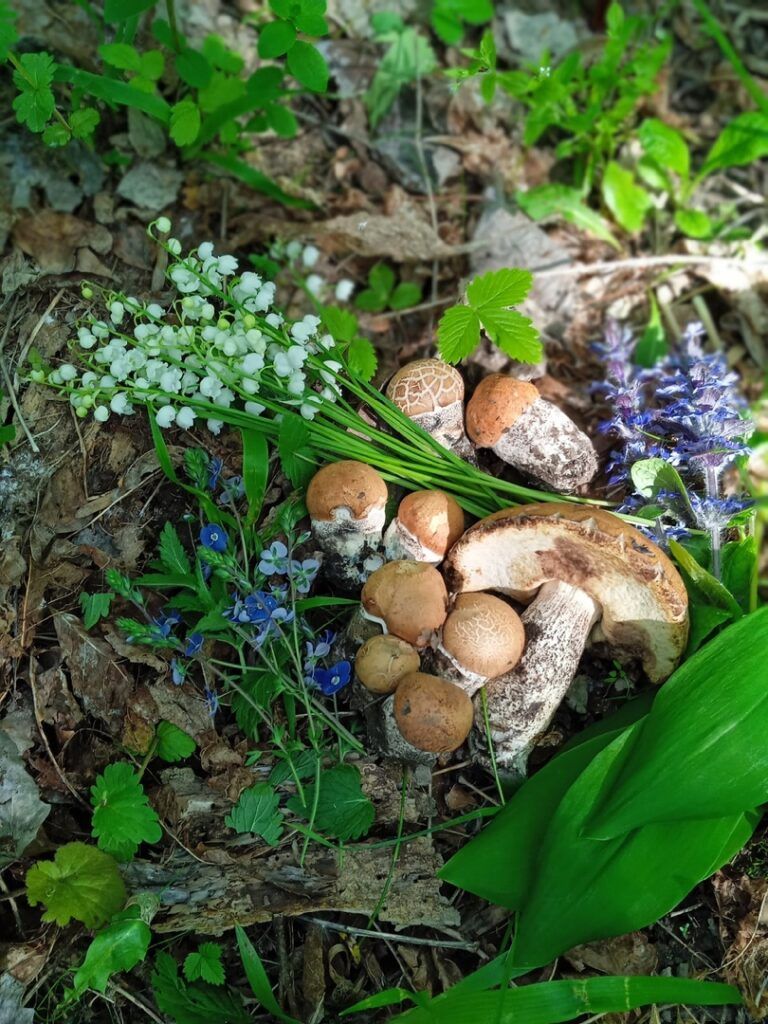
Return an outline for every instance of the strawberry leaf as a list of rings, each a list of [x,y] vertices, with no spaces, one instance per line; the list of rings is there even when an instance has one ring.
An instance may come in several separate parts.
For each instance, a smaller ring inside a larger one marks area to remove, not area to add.
[[[65,926],[74,918],[90,928],[99,927],[122,907],[126,898],[125,886],[116,862],[112,857],[93,846],[78,842],[72,842],[60,847],[51,861],[40,861],[28,870],[26,877],[27,897],[31,905],[43,904],[46,908],[42,916],[43,921]]]

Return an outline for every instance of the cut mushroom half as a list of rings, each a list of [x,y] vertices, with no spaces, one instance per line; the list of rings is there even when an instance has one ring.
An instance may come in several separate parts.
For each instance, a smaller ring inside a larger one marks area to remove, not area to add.
[[[524,505],[497,513],[472,526],[450,552],[443,569],[452,594],[495,589],[529,605],[521,617],[527,638],[523,655],[516,668],[490,681],[486,687],[487,714],[497,763],[521,774],[536,738],[545,731],[571,683],[588,640],[605,642],[619,661],[639,660],[650,681],[660,683],[671,674],[684,652],[688,634],[688,601],[684,583],[668,557],[641,533],[611,513],[564,503]],[[482,732],[484,713],[476,708],[476,723]]]
[[[478,448],[489,448],[505,462],[561,493],[571,492],[591,481],[598,469],[598,459],[590,439],[555,405],[543,399],[534,384],[501,374],[491,374],[479,383],[467,405],[466,418],[468,435]]]
[[[499,597],[485,593],[465,593],[458,596],[443,625],[433,662],[439,674],[460,686],[471,696],[487,681],[512,670],[519,663],[525,644],[525,632],[520,618],[511,606]]]
[[[448,597],[444,581],[439,572],[430,564],[414,561],[401,560],[386,563],[370,575],[362,590],[361,601],[364,615],[380,624],[385,630],[419,649],[426,647],[443,623],[447,615]]]
[[[384,536],[384,546],[387,559],[392,560],[411,559],[436,565],[440,563],[449,549],[464,532],[465,522],[463,510],[452,497],[438,490],[425,490],[411,493],[404,498],[398,508],[397,514],[390,524]]]
[[[375,567],[385,521],[385,508],[388,494],[386,483],[376,470],[361,462],[347,460],[327,465],[318,471],[309,483],[306,498],[313,536],[325,555],[324,568],[330,580],[344,587],[357,587],[366,579],[368,566]]]
[[[433,437],[438,443],[468,461],[476,462],[475,450],[464,432],[464,382],[460,373],[453,367],[439,359],[421,359],[409,363],[394,374],[387,387],[386,396],[407,416]]]

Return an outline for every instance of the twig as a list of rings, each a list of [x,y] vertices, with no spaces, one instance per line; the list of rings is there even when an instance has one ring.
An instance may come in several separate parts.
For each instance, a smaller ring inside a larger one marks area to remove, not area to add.
[[[587,276],[605,273],[613,273],[621,270],[680,265],[731,265],[742,266],[746,269],[761,268],[768,270],[768,260],[754,260],[743,257],[713,256],[682,255],[638,257],[612,261],[603,261],[591,264],[582,263],[563,266],[556,264],[549,264],[528,268],[539,277],[574,276]]]
[[[164,1019],[157,1015],[153,1010],[122,986],[116,983],[112,982],[110,987],[118,994],[132,1003],[140,1009],[152,1020],[159,1024],[164,1024]]]
[[[14,298],[0,342],[0,370],[8,393],[8,397],[23,431],[34,453],[38,454],[40,450],[23,417],[16,397],[14,384],[6,366],[3,356],[3,351],[15,312],[18,298]]]
[[[90,806],[80,795],[65,776],[54,755],[44,729],[39,707],[36,686],[34,660],[31,656],[29,662],[29,684],[33,702],[33,710],[39,733],[48,756],[56,772],[60,779],[78,803],[90,810]]]
[[[390,933],[379,931],[374,929],[360,928],[329,921],[308,915],[299,915],[299,919],[339,933],[391,941],[402,944],[447,948],[461,949],[469,951],[478,951],[478,944],[456,940],[444,940],[432,938],[422,938],[396,933]]]

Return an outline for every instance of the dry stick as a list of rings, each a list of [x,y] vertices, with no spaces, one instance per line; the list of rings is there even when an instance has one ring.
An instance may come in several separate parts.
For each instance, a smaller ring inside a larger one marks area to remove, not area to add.
[[[478,944],[463,941],[413,937],[399,933],[389,933],[377,930],[350,926],[307,915],[299,915],[299,919],[339,933],[393,941],[397,943],[421,946],[430,946],[442,948],[452,948],[473,951],[478,950]]]
[[[6,366],[2,353],[8,336],[19,297],[15,296],[13,301],[0,342],[0,370],[8,392],[8,396],[17,418],[33,452],[37,455],[40,450],[23,417],[16,397],[14,384]]]
[[[110,982],[111,989],[143,1011],[149,1018],[159,1024],[164,1024],[164,1019],[157,1015],[152,1009],[122,986],[114,982]]]
[[[682,265],[734,265],[746,268],[764,268],[768,271],[768,260],[751,260],[744,257],[714,256],[701,256],[683,254],[679,255],[639,257],[612,261],[603,261],[591,264],[584,263],[561,266],[550,264],[529,268],[531,272],[539,277],[568,276],[585,276],[604,273],[611,273],[621,270]]]

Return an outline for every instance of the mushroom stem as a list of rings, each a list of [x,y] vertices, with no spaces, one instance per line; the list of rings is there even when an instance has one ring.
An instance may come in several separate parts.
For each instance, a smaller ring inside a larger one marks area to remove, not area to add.
[[[596,453],[589,438],[554,404],[538,398],[526,408],[515,422],[504,431],[492,449],[502,460],[558,491],[572,491],[590,481],[597,473],[598,465]]]
[[[456,402],[444,407],[439,412],[423,414],[411,417],[419,426],[428,433],[442,446],[452,451],[458,456],[476,465],[477,459],[474,446],[465,433],[464,424],[464,407],[463,402]]]
[[[526,635],[526,645],[521,660],[511,672],[491,680],[486,687],[487,714],[497,764],[524,774],[528,755],[536,739],[547,727],[571,684],[590,633],[601,613],[599,605],[580,588],[561,581],[543,583],[534,600],[521,616]],[[476,698],[475,722],[480,730],[484,730],[484,714],[478,698]]]

